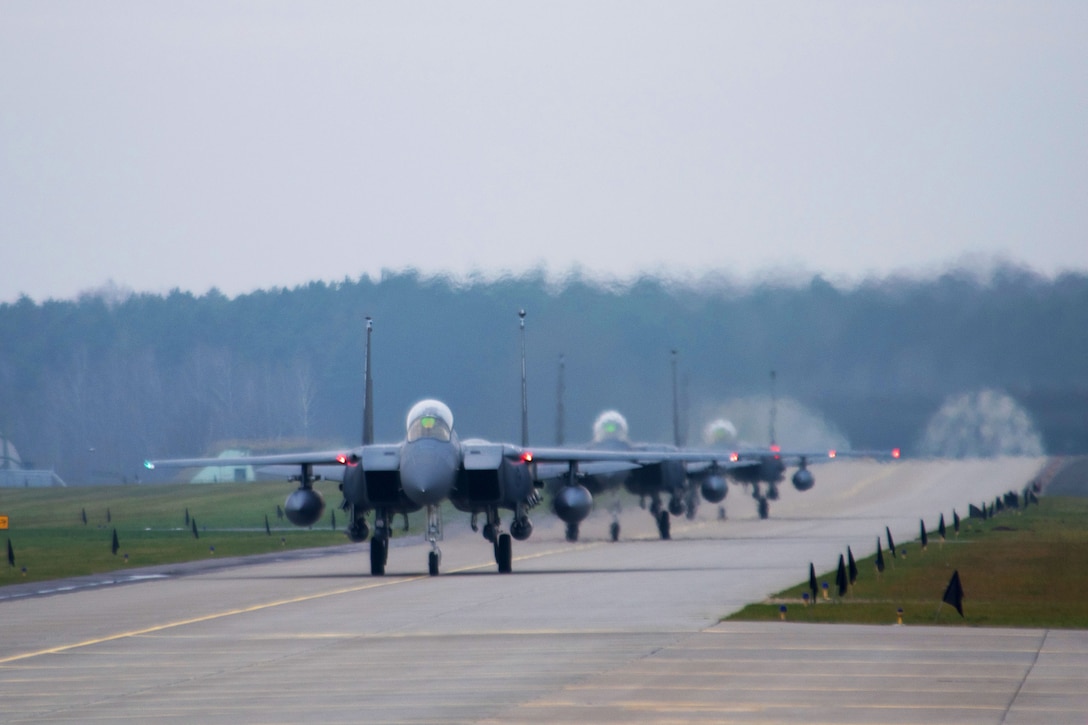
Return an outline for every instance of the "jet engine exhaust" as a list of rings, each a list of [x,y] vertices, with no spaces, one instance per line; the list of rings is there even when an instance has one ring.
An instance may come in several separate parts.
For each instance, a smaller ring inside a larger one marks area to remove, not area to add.
[[[320,493],[310,488],[299,488],[290,494],[285,501],[284,510],[286,516],[291,523],[297,526],[304,527],[312,526],[321,518],[325,505],[323,498]]]
[[[586,487],[578,484],[563,486],[556,494],[554,502],[555,512],[560,519],[568,524],[577,524],[586,518],[590,512],[593,502],[592,495]]]

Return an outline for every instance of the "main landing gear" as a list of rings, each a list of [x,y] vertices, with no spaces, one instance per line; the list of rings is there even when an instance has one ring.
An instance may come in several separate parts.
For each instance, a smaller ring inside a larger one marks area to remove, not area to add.
[[[612,521],[609,528],[610,538],[612,542],[617,542],[619,539],[621,528],[619,520],[619,516],[622,510],[622,506],[618,494],[609,510],[612,515]]]
[[[388,557],[389,539],[389,526],[390,522],[388,514],[383,511],[376,511],[374,531],[370,541],[370,552],[371,574],[375,576],[384,576]]]
[[[671,535],[670,530],[671,528],[669,511],[663,510],[658,513],[657,522],[660,538],[663,540],[669,540]]]
[[[753,487],[753,497],[757,503],[757,511],[760,519],[767,519],[769,516],[769,501],[778,499],[778,491],[775,485],[769,485],[765,495],[763,492],[759,483],[756,483]]]
[[[671,533],[670,512],[663,507],[659,498],[655,496],[651,502],[650,511],[654,518],[658,528],[660,539],[665,540],[670,539]]]
[[[487,512],[487,522],[483,528],[483,537],[493,544],[494,554],[499,573],[510,573],[512,569],[512,538],[510,534],[501,531],[501,522],[497,509],[491,507]],[[527,525],[531,532],[531,524]]]

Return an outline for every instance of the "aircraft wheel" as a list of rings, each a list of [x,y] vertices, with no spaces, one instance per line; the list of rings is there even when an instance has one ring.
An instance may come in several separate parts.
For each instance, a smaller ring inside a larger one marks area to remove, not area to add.
[[[573,523],[571,524],[567,524],[566,531],[566,540],[570,542],[577,542],[579,535],[579,527],[577,523]]]
[[[663,510],[658,514],[657,521],[660,537],[661,539],[666,540],[670,539],[670,520],[669,513]]]
[[[614,542],[618,541],[620,533],[620,523],[613,521],[610,527],[610,532],[611,540]]]
[[[767,519],[769,515],[769,506],[768,502],[766,498],[760,498],[758,504],[758,513],[760,519]]]
[[[430,551],[428,557],[428,570],[430,576],[437,576],[439,573],[439,565],[440,559],[438,551]]]
[[[371,574],[377,576],[384,575],[387,555],[387,548],[385,540],[381,538],[372,538],[370,544]]]
[[[512,549],[511,536],[507,533],[503,533],[498,537],[497,550],[497,561],[499,573],[510,573],[512,570]]]

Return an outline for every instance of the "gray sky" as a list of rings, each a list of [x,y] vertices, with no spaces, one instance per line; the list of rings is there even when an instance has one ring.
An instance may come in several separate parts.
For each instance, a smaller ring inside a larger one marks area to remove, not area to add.
[[[767,273],[821,272],[837,282],[896,271],[926,275],[954,263],[1005,258],[1049,274],[1088,266],[1088,2],[581,2],[108,2],[0,1],[0,301],[70,297],[108,282],[142,291],[220,289],[228,294],[412,267],[431,272],[495,274],[541,267],[558,276],[573,268],[621,279],[643,272],[695,275],[718,269],[743,280]]]

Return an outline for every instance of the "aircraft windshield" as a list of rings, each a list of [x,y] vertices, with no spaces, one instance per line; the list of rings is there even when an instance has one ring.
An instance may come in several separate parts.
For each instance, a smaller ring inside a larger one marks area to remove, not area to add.
[[[616,411],[610,410],[602,413],[594,423],[593,430],[595,441],[610,440],[626,440],[628,435],[628,428],[626,420],[621,414]]]
[[[435,400],[425,400],[415,405],[409,413],[407,423],[407,440],[412,441],[424,438],[433,438],[445,441],[449,441],[451,437],[453,419],[451,411],[445,404]]]

